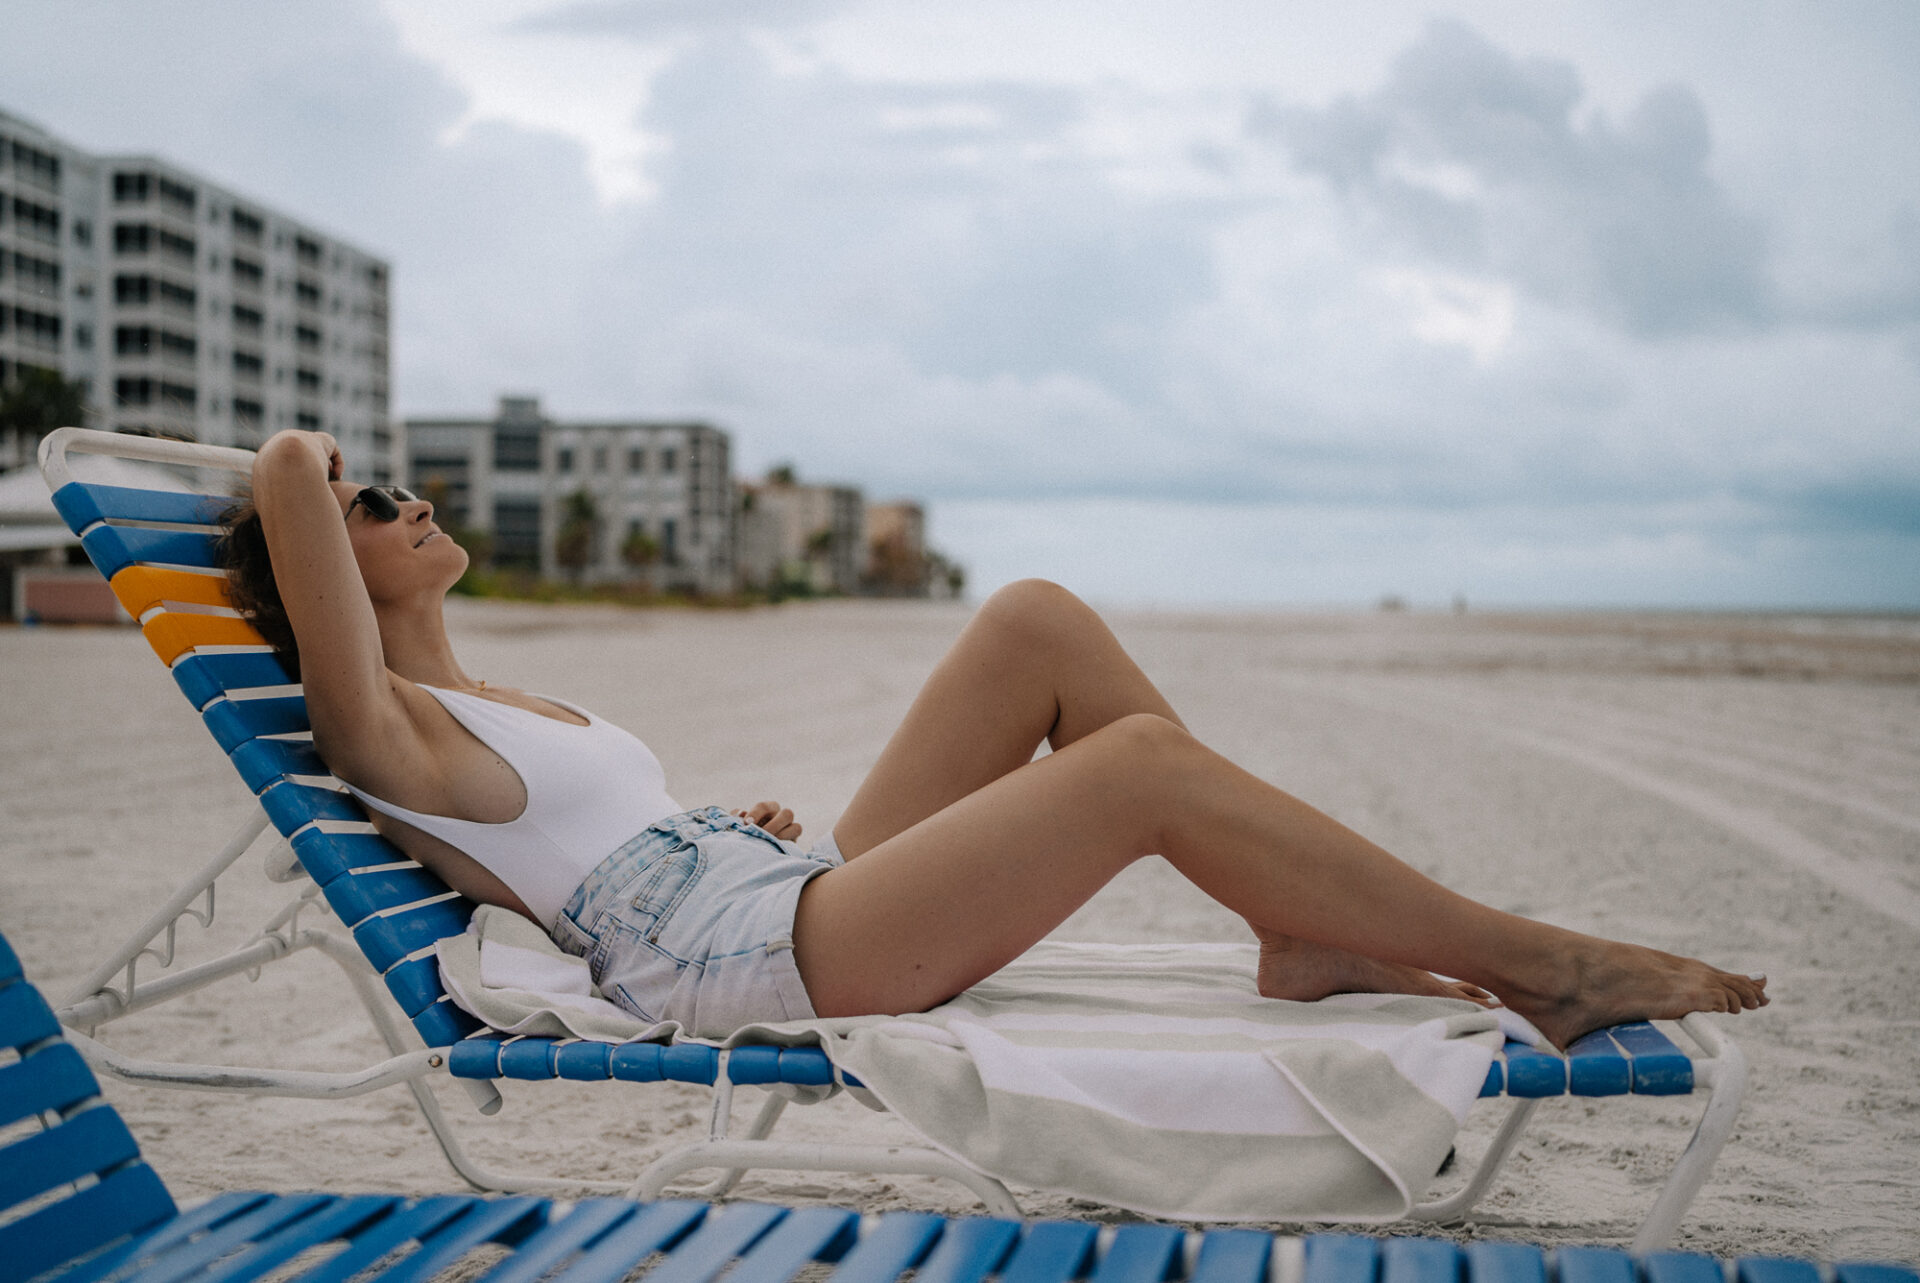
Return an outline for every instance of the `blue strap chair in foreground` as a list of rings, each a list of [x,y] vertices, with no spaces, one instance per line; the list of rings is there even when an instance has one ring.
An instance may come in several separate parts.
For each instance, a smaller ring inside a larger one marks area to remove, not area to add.
[[[1918,1283],[1920,1273],[1891,1265],[1816,1266],[1805,1261],[1754,1258],[1726,1264],[1704,1256],[1662,1252],[1637,1259],[1613,1250],[1567,1247],[1551,1253],[1519,1244],[1319,1236],[1295,1240],[1244,1229],[1195,1234],[1159,1224],[1030,1223],[903,1212],[868,1218],[838,1209],[592,1199],[566,1207],[527,1197],[351,1195],[231,1193],[181,1213],[72,1046],[0,937],[0,1283],[137,1279],[156,1283],[273,1278],[289,1283],[424,1280],[458,1271],[496,1282],[542,1279],[615,1283],[651,1259],[650,1283],[781,1283],[830,1265],[829,1283],[893,1283],[912,1271],[916,1283],[1158,1283]]]
[[[514,1192],[625,1191],[651,1197],[689,1170],[719,1169],[722,1175],[697,1193],[719,1197],[749,1168],[933,1174],[961,1182],[999,1215],[1019,1214],[1005,1186],[929,1148],[781,1143],[768,1136],[787,1103],[818,1101],[849,1087],[817,1049],[594,1043],[494,1036],[451,1002],[440,985],[432,944],[464,929],[473,907],[374,833],[363,811],[313,752],[300,691],[248,623],[229,607],[214,548],[223,497],[86,484],[72,478],[67,453],[98,453],[226,473],[249,473],[253,456],[246,451],[65,428],[44,439],[40,459],[57,507],[254,795],[255,802],[226,847],[89,974],[57,1011],[93,1067],[128,1080],[179,1088],[338,1098],[404,1082],[456,1172],[479,1188]],[[1484,1194],[1542,1099],[1558,1096],[1705,1095],[1701,1120],[1634,1241],[1640,1252],[1668,1243],[1732,1129],[1746,1078],[1742,1054],[1706,1018],[1681,1022],[1698,1049],[1690,1054],[1652,1024],[1626,1025],[1588,1035],[1564,1058],[1511,1044],[1491,1068],[1482,1096],[1507,1096],[1511,1109],[1477,1168],[1460,1188],[1414,1209],[1416,1220],[1461,1220]],[[310,947],[340,964],[392,1054],[357,1072],[291,1071],[147,1061],[123,1056],[90,1036],[111,1021]],[[423,1079],[443,1071],[463,1083],[484,1115],[500,1108],[497,1079],[669,1080],[710,1085],[713,1095],[709,1137],[657,1158],[629,1186],[488,1171],[468,1156]],[[172,969],[180,920],[212,921],[215,880],[259,840],[270,822],[283,838],[268,856],[268,877],[299,885],[291,901],[246,944],[200,965]],[[734,1086],[761,1086],[768,1098],[745,1137],[728,1134]],[[331,910],[348,935],[308,924]],[[167,975],[141,975],[148,958]]]

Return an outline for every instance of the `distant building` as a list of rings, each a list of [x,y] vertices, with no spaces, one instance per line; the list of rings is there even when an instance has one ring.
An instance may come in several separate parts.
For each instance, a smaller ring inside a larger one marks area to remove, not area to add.
[[[866,591],[874,595],[893,596],[926,596],[929,590],[931,568],[925,544],[925,511],[917,502],[903,500],[888,503],[867,505],[865,512],[865,560],[863,578]]]
[[[860,592],[865,564],[865,506],[860,490],[849,486],[806,484],[793,480],[790,469],[778,469],[763,483],[740,486],[737,531],[741,585],[754,589],[802,585],[814,592],[852,594]]]
[[[0,385],[29,367],[51,370],[84,384],[91,426],[250,447],[281,428],[323,429],[338,437],[357,477],[384,483],[399,475],[400,448],[389,421],[389,268],[385,260],[157,156],[88,154],[24,120],[0,111]],[[34,441],[0,438],[0,471],[29,462]]]
[[[493,418],[417,418],[406,421],[407,475],[412,488],[439,501],[449,522],[486,536],[492,565],[589,583],[631,581],[656,589],[728,592],[736,585],[729,437],[726,433],[703,423],[634,421],[561,422],[545,417],[535,397],[503,397]]]

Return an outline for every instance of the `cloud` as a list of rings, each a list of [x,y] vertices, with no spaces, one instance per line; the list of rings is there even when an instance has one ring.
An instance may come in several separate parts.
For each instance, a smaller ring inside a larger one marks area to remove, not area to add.
[[[791,30],[804,27],[845,5],[827,0],[580,0],[528,15],[511,24],[510,29],[532,34],[555,35],[610,36],[648,42],[695,33],[752,30]]]
[[[1724,121],[1693,88],[1613,84],[1603,112],[1594,60],[1524,58],[1457,22],[1430,25],[1377,75],[1315,105],[1215,86],[1200,92],[1071,76],[943,74],[837,60],[786,20],[858,25],[860,11],[741,4],[560,5],[510,28],[454,5],[404,31],[372,2],[243,6],[199,0],[159,11],[133,4],[22,11],[0,56],[6,103],[95,148],[165,153],[394,258],[396,399],[403,414],[482,411],[501,390],[537,391],[558,415],[703,415],[731,431],[741,472],[793,458],[803,474],[931,500],[937,537],[994,574],[1050,573],[1118,598],[1366,600],[1383,591],[1528,600],[1916,601],[1920,483],[1920,217],[1863,184],[1848,240],[1799,237],[1784,276],[1773,245],[1803,209],[1716,167]],[[606,138],[646,138],[634,199],[605,200]],[[472,38],[435,43],[457,21]]]
[[[1672,84],[1650,90],[1617,125],[1595,107],[1580,114],[1585,94],[1577,70],[1568,61],[1515,58],[1460,21],[1436,20],[1395,62],[1387,83],[1369,93],[1342,95],[1322,109],[1265,102],[1249,114],[1249,132],[1286,150],[1299,170],[1324,178],[1385,250],[1407,253],[1460,273],[1509,277],[1546,304],[1586,310],[1642,337],[1659,337],[1760,329],[1774,319],[1763,223],[1737,206],[1710,171],[1712,143],[1706,112],[1693,90]]]

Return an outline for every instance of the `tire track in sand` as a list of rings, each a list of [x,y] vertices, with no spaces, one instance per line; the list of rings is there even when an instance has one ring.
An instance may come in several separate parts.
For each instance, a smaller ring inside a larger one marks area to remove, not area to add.
[[[1485,723],[1483,706],[1469,700],[1429,691],[1416,692],[1355,689],[1352,685],[1287,680],[1305,693],[1339,700],[1370,710],[1458,730],[1464,727],[1567,761],[1628,787],[1662,799],[1735,834],[1786,863],[1815,876],[1840,893],[1920,933],[1920,894],[1874,863],[1838,852],[1783,822],[1697,786],[1673,779],[1573,740],[1520,727]]]

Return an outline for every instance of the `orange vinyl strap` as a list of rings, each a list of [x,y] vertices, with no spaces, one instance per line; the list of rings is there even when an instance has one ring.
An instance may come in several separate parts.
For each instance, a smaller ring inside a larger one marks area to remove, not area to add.
[[[171,666],[180,655],[197,647],[219,645],[265,646],[266,642],[250,623],[237,617],[193,614],[178,612],[164,612],[152,617],[142,628],[145,636],[162,661]]]
[[[121,603],[136,620],[149,610],[167,601],[206,606],[229,607],[226,575],[219,573],[206,573],[132,565],[123,569],[112,578],[111,587]]]

